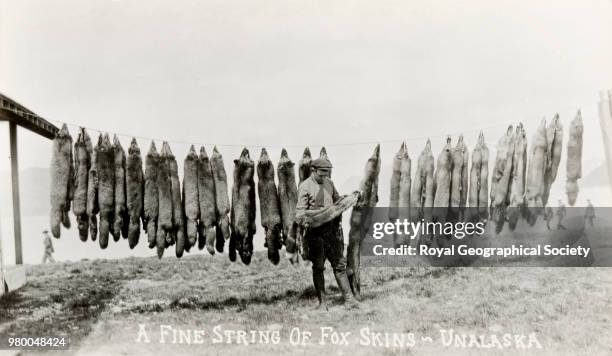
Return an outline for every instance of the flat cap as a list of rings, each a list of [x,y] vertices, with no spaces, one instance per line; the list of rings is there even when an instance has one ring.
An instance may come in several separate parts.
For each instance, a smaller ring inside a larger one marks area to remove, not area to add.
[[[316,159],[311,162],[311,166],[315,168],[325,168],[329,169],[332,168],[332,165],[330,161],[326,159],[322,158],[317,158],[319,159]]]

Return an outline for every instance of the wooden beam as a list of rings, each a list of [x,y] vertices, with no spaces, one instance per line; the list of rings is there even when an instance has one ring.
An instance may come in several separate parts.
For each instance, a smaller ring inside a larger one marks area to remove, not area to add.
[[[15,263],[19,265],[23,264],[22,247],[21,224],[20,197],[19,182],[17,135],[17,126],[14,122],[10,122],[9,125],[10,147],[11,166],[12,188],[13,214],[15,246]]]
[[[1,221],[0,223],[0,296],[2,296],[5,292],[5,287],[4,270],[4,266],[2,250],[2,234]],[[0,220],[1,218],[1,213],[0,215]]]

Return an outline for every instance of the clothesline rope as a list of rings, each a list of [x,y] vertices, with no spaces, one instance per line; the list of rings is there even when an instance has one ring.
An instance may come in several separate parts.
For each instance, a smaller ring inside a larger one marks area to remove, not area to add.
[[[63,124],[77,129],[82,128],[101,134],[106,133],[116,135],[120,137],[133,138],[152,141],[162,142],[164,141],[173,144],[179,144],[201,146],[234,147],[248,147],[261,148],[265,147],[276,148],[298,148],[318,146],[334,147],[367,145],[393,143],[398,143],[442,137],[450,137],[489,130],[491,129],[510,126],[507,122],[501,123],[496,123],[478,128],[470,129],[452,133],[438,134],[415,136],[399,139],[392,139],[372,141],[365,141],[327,144],[323,145],[301,144],[293,144],[279,145],[275,144],[257,145],[226,143],[200,142],[194,142],[178,140],[172,140],[156,137],[149,137],[136,135],[125,133],[109,131],[97,128],[90,127],[60,120],[55,120],[44,118],[38,115],[8,107],[3,108],[22,116],[26,116],[35,117],[56,123],[59,127]],[[493,142],[486,142],[488,144]]]

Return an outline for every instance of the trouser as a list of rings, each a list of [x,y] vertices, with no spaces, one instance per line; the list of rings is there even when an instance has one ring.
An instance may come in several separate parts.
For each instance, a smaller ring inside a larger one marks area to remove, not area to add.
[[[586,220],[588,220],[591,227],[595,226],[594,225],[594,222],[593,221],[594,217],[592,216],[588,216],[587,215]]]
[[[319,227],[310,229],[307,236],[309,247],[310,259],[312,262],[313,282],[319,299],[321,302],[324,292],[324,279],[325,261],[328,260],[332,267],[336,280],[345,300],[351,299],[352,295],[346,272],[346,259],[343,254],[344,248],[344,243],[343,238],[339,232],[339,223],[334,220]]]
[[[42,259],[42,260],[43,265],[48,259],[51,263],[55,263],[56,262],[51,253],[45,252]]]

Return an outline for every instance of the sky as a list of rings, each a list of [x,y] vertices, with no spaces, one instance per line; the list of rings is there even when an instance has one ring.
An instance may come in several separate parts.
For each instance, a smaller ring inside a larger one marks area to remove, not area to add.
[[[138,136],[142,150],[147,150],[151,138],[169,140],[180,165],[191,143],[204,144],[209,151],[218,143],[229,173],[243,145],[249,148],[255,160],[264,145],[276,162],[284,145],[295,162],[307,144],[315,153],[325,144],[334,167],[333,176],[343,193],[356,189],[366,161],[376,142],[382,142],[383,170],[380,181],[388,181],[391,158],[405,139],[414,162],[429,136],[436,156],[443,146],[446,135],[463,133],[470,148],[482,129],[492,150],[508,125],[524,122],[529,139],[541,118],[559,113],[565,128],[580,108],[585,124],[585,170],[604,161],[597,111],[599,90],[612,88],[612,0],[574,1],[329,1],[210,0],[204,1],[63,0],[51,2],[40,0],[0,1],[0,91],[59,126],[66,121],[74,136],[79,125],[121,135],[125,147],[132,136]],[[51,142],[21,129],[19,135],[20,167],[49,167]],[[8,170],[8,127],[0,122],[0,170]],[[382,185],[380,203],[388,202],[388,186]]]

